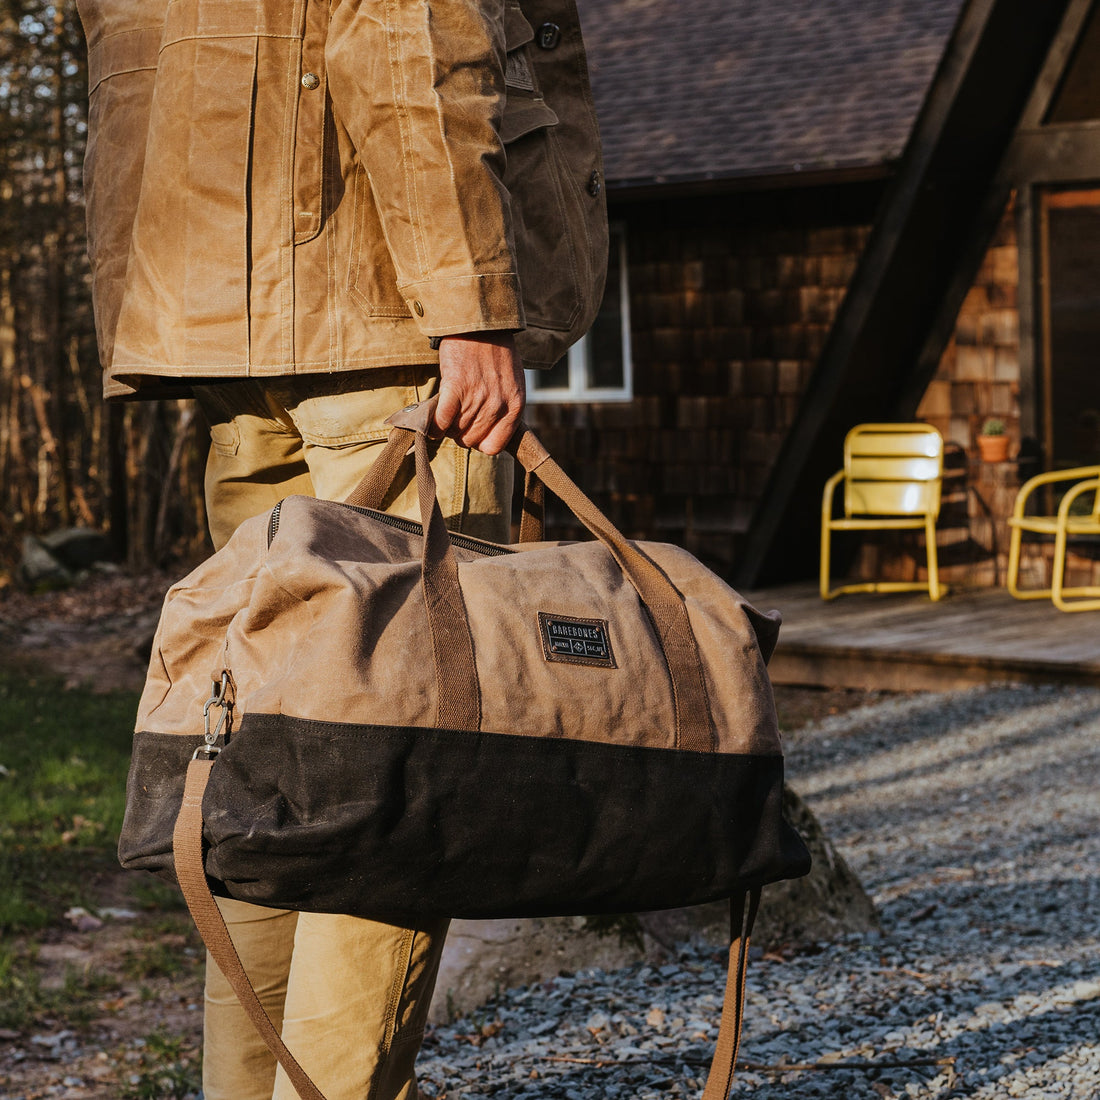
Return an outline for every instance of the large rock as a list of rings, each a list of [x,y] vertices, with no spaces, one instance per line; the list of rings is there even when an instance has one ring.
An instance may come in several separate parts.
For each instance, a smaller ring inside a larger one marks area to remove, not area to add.
[[[811,853],[813,864],[810,874],[803,878],[774,884],[764,889],[754,940],[768,944],[828,941],[847,933],[877,931],[881,928],[873,904],[856,876],[826,835],[819,822],[801,798],[789,787],[785,787],[783,809],[785,817],[799,832]]]
[[[725,947],[729,941],[728,905],[719,903],[604,921],[581,917],[453,922],[444,953],[431,1012],[432,1019],[441,1022],[476,1009],[501,989],[540,982],[561,974],[594,967],[610,970],[642,961],[661,963],[669,958],[677,942],[694,941]],[[874,907],[857,879],[804,802],[788,787],[784,792],[784,813],[804,838],[813,858],[813,869],[807,877],[766,887],[752,941],[767,946],[827,941],[845,933],[877,930],[879,926]]]
[[[90,528],[77,526],[57,530],[41,537],[40,541],[52,555],[68,569],[75,572],[91,568],[96,563],[109,560],[112,556],[112,548],[108,536],[101,531]]]
[[[444,1022],[474,1010],[502,989],[539,982],[557,975],[591,967],[613,969],[628,965],[645,956],[646,950],[635,943],[621,943],[619,937],[586,930],[584,916],[503,920],[453,921],[445,948],[430,1014],[434,1022]]]
[[[74,576],[46,546],[41,540],[32,535],[25,535],[22,540],[20,560],[16,575],[19,583],[31,592],[39,592],[68,587],[74,582]]]
[[[25,535],[22,541],[21,557],[17,573],[18,581],[31,592],[38,592],[67,587],[74,583],[78,574],[111,558],[110,540],[101,532],[87,527],[71,527],[58,530],[42,536]]]

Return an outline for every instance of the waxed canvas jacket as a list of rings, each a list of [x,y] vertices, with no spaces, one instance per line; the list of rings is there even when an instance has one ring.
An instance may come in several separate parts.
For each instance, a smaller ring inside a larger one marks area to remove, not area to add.
[[[572,0],[77,0],[89,45],[90,108],[86,187],[97,327],[107,396],[153,394],[172,381],[353,370],[434,361],[428,338],[461,332],[512,329],[526,366],[549,366],[588,328],[600,300],[607,245],[601,159],[580,29]]]

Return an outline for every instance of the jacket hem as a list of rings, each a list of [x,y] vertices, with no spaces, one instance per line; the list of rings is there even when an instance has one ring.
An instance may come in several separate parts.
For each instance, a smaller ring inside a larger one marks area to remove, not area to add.
[[[335,363],[327,359],[308,362],[240,365],[236,364],[139,364],[115,366],[104,379],[103,397],[110,400],[190,396],[190,388],[193,383],[336,373],[407,366],[434,365],[438,364],[438,354],[430,349],[425,340],[423,354],[396,354],[343,360]]]

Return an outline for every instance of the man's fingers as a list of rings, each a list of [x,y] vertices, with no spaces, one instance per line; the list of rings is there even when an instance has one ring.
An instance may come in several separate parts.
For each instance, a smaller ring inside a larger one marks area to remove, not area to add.
[[[506,421],[500,421],[480,443],[477,448],[483,453],[490,456],[498,454],[506,448],[514,433],[517,418],[512,418]]]
[[[515,354],[511,336],[486,333],[486,338],[470,337],[446,338],[440,348],[440,396],[435,419],[438,427],[467,447],[492,455],[503,450],[514,431],[525,402],[523,366]]]
[[[451,383],[446,379],[442,379],[439,389],[439,397],[434,416],[435,425],[440,434],[447,434],[452,428],[462,408],[461,397],[458,387]]]
[[[437,407],[436,422],[438,427],[467,447],[476,447],[488,435],[503,412],[507,412],[507,407],[487,396],[468,390],[462,393],[457,386],[442,384],[440,391],[440,401]]]

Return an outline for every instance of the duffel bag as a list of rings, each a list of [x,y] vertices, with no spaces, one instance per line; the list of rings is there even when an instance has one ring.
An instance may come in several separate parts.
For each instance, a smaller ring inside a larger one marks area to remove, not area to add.
[[[205,941],[304,1099],[321,1096],[283,1046],[241,969],[212,893],[266,906],[404,921],[422,917],[488,918],[641,912],[731,898],[730,976],[706,1100],[726,1096],[737,1057],[748,933],[763,885],[808,872],[809,854],[781,813],[783,759],[766,663],[778,636],[778,614],[761,614],[683,549],[625,539],[527,431],[519,431],[510,449],[528,474],[519,543],[501,546],[446,531],[430,465],[431,401],[396,413],[389,441],[361,484],[345,503],[293,495],[240,527],[226,546],[167,592],[139,710],[120,847],[122,864],[177,878]],[[542,486],[554,492],[596,537],[582,542],[541,542]],[[414,468],[423,523],[397,518],[381,510]]]

